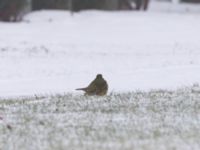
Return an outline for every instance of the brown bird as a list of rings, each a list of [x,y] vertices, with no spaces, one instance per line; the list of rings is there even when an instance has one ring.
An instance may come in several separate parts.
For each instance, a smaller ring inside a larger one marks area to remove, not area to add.
[[[97,74],[96,78],[85,88],[79,88],[75,90],[83,90],[85,93],[85,95],[90,95],[90,96],[94,95],[101,96],[106,95],[108,90],[108,85],[106,81],[106,79],[105,81],[101,74]]]

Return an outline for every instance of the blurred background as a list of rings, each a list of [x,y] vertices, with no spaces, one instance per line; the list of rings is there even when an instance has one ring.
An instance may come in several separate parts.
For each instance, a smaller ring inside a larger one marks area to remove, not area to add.
[[[149,7],[150,0],[0,0],[0,20],[3,21],[15,22],[16,21],[21,21],[23,16],[28,13],[32,11],[44,9],[56,9],[69,10],[72,12],[77,12],[83,10],[93,9],[102,10],[114,11],[123,10],[132,10],[130,11],[137,10],[135,11],[142,10],[148,10],[148,5]],[[175,4],[186,3],[193,3],[195,4],[200,3],[200,0],[157,0],[160,1],[167,1]]]

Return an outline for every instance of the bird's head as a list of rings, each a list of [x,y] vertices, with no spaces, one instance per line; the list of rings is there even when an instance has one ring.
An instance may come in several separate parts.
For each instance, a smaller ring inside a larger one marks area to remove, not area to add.
[[[97,74],[96,78],[99,78],[97,79],[102,78],[103,78],[102,75],[103,74]]]

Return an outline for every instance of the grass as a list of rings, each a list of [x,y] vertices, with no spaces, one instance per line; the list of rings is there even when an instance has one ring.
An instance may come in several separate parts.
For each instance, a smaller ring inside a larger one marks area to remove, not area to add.
[[[38,96],[27,98],[5,99],[0,99],[0,149],[5,150],[14,150],[18,149],[23,150],[67,150],[65,149],[76,150],[80,149],[87,150],[106,150],[110,149],[121,150],[150,150],[161,149],[165,150],[188,149],[200,149],[200,87],[197,85],[190,87],[178,89],[176,91],[158,90],[147,92],[140,91],[123,93],[112,93],[104,97],[88,97],[69,93],[64,95],[44,96]]]

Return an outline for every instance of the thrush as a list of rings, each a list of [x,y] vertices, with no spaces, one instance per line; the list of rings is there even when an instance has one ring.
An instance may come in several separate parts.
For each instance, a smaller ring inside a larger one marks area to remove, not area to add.
[[[108,85],[106,81],[102,76],[101,74],[97,74],[96,78],[86,87],[84,88],[79,88],[75,90],[81,90],[85,92],[85,95],[90,95],[90,96],[94,95],[101,96],[106,95],[108,90]]]

